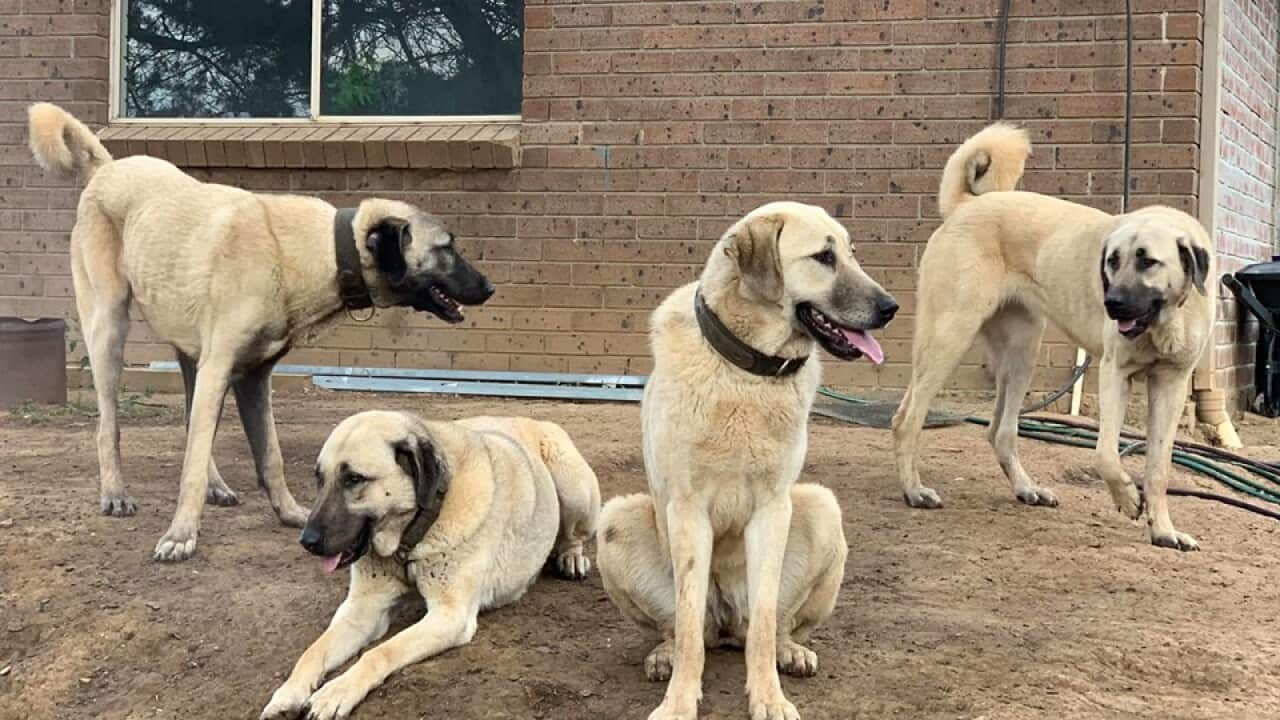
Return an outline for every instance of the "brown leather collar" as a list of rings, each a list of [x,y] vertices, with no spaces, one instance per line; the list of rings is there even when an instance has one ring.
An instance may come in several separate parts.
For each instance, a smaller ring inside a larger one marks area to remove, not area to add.
[[[695,293],[695,315],[702,335],[716,352],[732,364],[754,375],[765,377],[785,377],[795,374],[805,365],[808,355],[797,358],[787,358],[765,354],[754,348],[736,336],[709,307],[699,289]]]

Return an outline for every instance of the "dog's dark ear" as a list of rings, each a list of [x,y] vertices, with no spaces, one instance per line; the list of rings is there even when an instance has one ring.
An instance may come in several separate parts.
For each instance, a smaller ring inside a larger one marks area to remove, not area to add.
[[[740,272],[746,285],[763,297],[771,301],[780,301],[783,295],[783,282],[779,250],[779,240],[783,225],[781,218],[774,216],[762,216],[742,223],[732,230],[725,252],[736,261]]]
[[[412,241],[409,222],[401,218],[389,217],[383,219],[368,230],[365,241],[366,247],[373,256],[379,272],[393,282],[402,280],[407,272],[407,263],[405,259],[405,251]]]
[[[1187,238],[1179,238],[1178,243],[1178,252],[1184,274],[1191,279],[1199,293],[1203,295],[1207,295],[1206,284],[1209,262],[1208,252],[1197,244],[1192,244]]]
[[[1108,249],[1104,243],[1102,250],[1101,259],[1099,269],[1102,285],[1104,293],[1108,291],[1110,287],[1110,282],[1106,270],[1106,266],[1108,254]]]
[[[430,441],[425,438],[412,436],[396,443],[394,449],[396,462],[404,472],[413,479],[417,506],[424,511],[438,511],[440,503],[449,485],[449,469],[436,452]]]

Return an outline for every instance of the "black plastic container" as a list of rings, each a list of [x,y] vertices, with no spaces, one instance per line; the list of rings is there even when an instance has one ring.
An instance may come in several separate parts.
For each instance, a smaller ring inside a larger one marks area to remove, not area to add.
[[[1257,391],[1252,408],[1255,412],[1270,417],[1280,416],[1280,256],[1273,256],[1271,262],[1250,265],[1232,274],[1223,274],[1222,281],[1251,314],[1258,318],[1260,331],[1255,354],[1255,387]]]

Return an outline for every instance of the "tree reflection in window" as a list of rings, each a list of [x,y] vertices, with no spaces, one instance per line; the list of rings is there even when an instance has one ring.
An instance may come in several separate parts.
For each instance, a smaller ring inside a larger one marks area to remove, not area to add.
[[[126,117],[307,117],[309,105],[310,31],[311,3],[307,0],[220,0],[216,2],[193,0],[127,0],[123,104]]]
[[[469,115],[518,114],[520,110],[522,71],[523,0],[323,0],[320,112],[324,115]],[[129,117],[307,117],[310,106],[311,0],[127,0],[122,113]]]
[[[521,108],[523,0],[325,0],[323,43],[324,70],[320,112],[327,115],[469,115],[518,114]]]

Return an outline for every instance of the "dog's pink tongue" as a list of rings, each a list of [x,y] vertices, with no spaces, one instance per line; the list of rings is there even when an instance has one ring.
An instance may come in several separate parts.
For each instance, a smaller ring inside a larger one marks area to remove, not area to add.
[[[336,554],[322,558],[321,562],[322,568],[326,574],[335,572],[342,559],[342,554]]]
[[[882,364],[884,360],[883,351],[878,341],[864,331],[841,329],[845,339],[876,365]]]
[[[1137,321],[1133,319],[1127,320],[1117,320],[1117,324],[1119,332],[1126,332],[1130,331],[1136,327]]]

